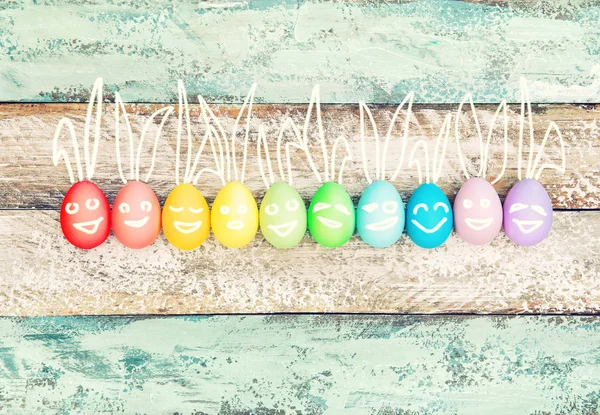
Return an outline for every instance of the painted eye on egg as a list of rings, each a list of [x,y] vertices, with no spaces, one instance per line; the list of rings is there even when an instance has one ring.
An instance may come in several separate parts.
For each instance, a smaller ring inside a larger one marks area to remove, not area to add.
[[[185,209],[184,208],[183,206],[177,208],[173,206],[169,206],[169,209],[174,212],[179,213],[177,212],[181,212]]]
[[[189,210],[190,212],[194,214],[198,214],[202,212],[203,212],[204,209],[202,208],[195,209],[190,207]]]
[[[312,212],[314,213],[323,210],[328,209],[332,206],[330,204],[323,202],[317,202],[314,206]]]
[[[465,199],[463,202],[463,207],[466,209],[471,209],[473,205],[473,203],[471,199]]]
[[[547,214],[543,207],[538,205],[532,205],[531,208],[534,211],[539,214],[543,216],[547,216]]]
[[[130,205],[127,203],[121,203],[118,208],[121,213],[129,213],[130,211]]]
[[[279,212],[279,208],[277,204],[275,203],[271,203],[265,207],[265,213],[270,216],[274,216],[275,215]]]
[[[248,213],[248,207],[245,205],[239,205],[237,210],[239,214],[244,215]]]
[[[66,213],[72,215],[78,212],[79,210],[79,204],[74,202],[72,203],[67,203],[67,204],[65,208]]]
[[[398,208],[398,203],[393,201],[388,201],[383,203],[382,208],[385,213],[391,214],[396,212]]]
[[[378,207],[378,204],[374,202],[363,206],[362,209],[367,212],[370,213],[374,212]]]
[[[86,200],[86,208],[91,211],[98,209],[100,205],[100,201],[96,198],[91,198]]]
[[[334,204],[334,208],[342,213],[347,216],[350,216],[351,214],[351,213],[346,206],[340,204],[336,204],[335,206]]]
[[[509,213],[512,213],[523,210],[528,208],[528,206],[527,204],[519,203],[515,203],[510,206]]]
[[[146,212],[150,212],[152,209],[152,204],[148,201],[142,201],[141,203],[141,207],[142,211]]]
[[[489,208],[491,206],[491,202],[490,199],[486,198],[482,198],[480,202],[480,206],[483,208]]]
[[[300,205],[298,201],[293,199],[286,202],[285,207],[287,210],[292,212],[297,210],[298,209]]]
[[[422,209],[426,212],[430,211],[429,210],[428,206],[424,203],[418,203],[418,204],[414,206],[413,213],[415,215],[417,214],[420,209]]]
[[[224,215],[228,215],[230,213],[230,209],[229,206],[225,205],[224,205],[220,207],[220,213]]]
[[[434,210],[437,211],[440,207],[447,213],[449,212],[449,208],[445,203],[441,202],[436,202],[434,206]]]

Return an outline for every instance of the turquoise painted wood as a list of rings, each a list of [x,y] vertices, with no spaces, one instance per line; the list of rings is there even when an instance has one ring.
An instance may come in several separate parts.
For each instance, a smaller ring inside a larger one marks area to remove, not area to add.
[[[211,414],[231,415],[252,414],[473,414],[596,414],[600,409],[600,319],[596,317],[479,317],[407,316],[290,315],[284,316],[242,316],[146,318],[117,317],[0,319],[0,412],[15,414],[44,413]]]
[[[446,103],[459,101],[468,89],[478,102],[518,101],[518,78],[525,75],[530,81],[531,98],[535,102],[600,102],[600,7],[595,2],[555,0],[542,2],[490,1],[480,4],[450,0],[427,0],[408,2],[366,1],[283,1],[270,0],[228,1],[168,0],[146,1],[11,0],[0,2],[0,101],[86,101],[94,78],[104,76],[109,91],[119,90],[126,101],[176,101],[176,80],[182,77],[193,100],[198,93],[215,102],[241,101],[253,82],[258,82],[257,101],[273,103],[308,102],[313,83],[321,83],[323,102],[342,103],[356,102],[399,103],[409,90],[415,90],[417,102]]]

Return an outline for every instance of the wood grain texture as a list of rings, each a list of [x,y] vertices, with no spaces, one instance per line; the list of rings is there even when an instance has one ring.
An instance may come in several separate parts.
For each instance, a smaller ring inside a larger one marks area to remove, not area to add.
[[[0,315],[253,313],[292,312],[448,313],[594,313],[600,311],[600,212],[556,212],[553,229],[548,239],[538,246],[526,248],[515,245],[503,234],[488,246],[476,247],[467,244],[454,235],[440,248],[428,251],[418,248],[404,235],[399,242],[387,249],[372,249],[356,236],[343,248],[327,249],[319,246],[308,236],[295,248],[288,250],[274,249],[259,235],[246,247],[240,250],[223,248],[212,236],[196,251],[183,252],[171,247],[162,235],[152,246],[143,250],[125,249],[112,235],[106,243],[91,251],[82,251],[70,245],[62,236],[56,211],[1,211],[0,216],[0,262],[3,268],[0,283]]]
[[[328,316],[317,316],[138,318],[127,317],[0,319],[0,405],[7,413],[97,413],[263,415],[380,414],[456,414],[509,413],[515,415],[544,414],[597,414],[600,408],[598,359],[599,353],[600,323],[597,317],[453,317],[395,316]]]
[[[37,1],[11,0],[0,3],[0,101],[46,101],[61,102],[86,100],[95,77],[104,75],[109,91],[120,91],[125,100],[133,102],[162,102],[176,99],[176,79],[183,78],[190,93],[203,95],[215,102],[239,102],[253,81],[259,83],[257,98],[266,103],[307,102],[313,82],[323,84],[323,101],[333,103],[367,102],[398,103],[410,89],[415,91],[418,102],[430,103],[459,102],[467,89],[480,103],[518,100],[519,77],[525,76],[533,83],[532,99],[537,102],[600,102],[600,68],[598,58],[600,8],[596,1],[511,1],[474,3],[445,0],[427,0],[412,2],[368,1],[289,1],[261,0],[223,2],[188,0],[128,1],[96,0],[83,2],[71,0]]]
[[[59,119],[65,115],[73,119],[80,140],[83,134],[86,104],[5,104],[0,107],[0,208],[15,208],[58,209],[70,185],[64,162],[55,167],[52,163],[52,137]],[[534,124],[537,148],[551,120],[559,125],[565,140],[567,169],[565,174],[546,169],[540,179],[547,190],[556,209],[600,209],[600,126],[598,122],[599,107],[595,105],[582,106],[568,105],[535,105]],[[345,168],[344,184],[353,198],[358,199],[367,185],[361,160],[358,105],[323,106],[323,121],[329,150],[335,138],[342,135],[348,138],[354,158]],[[261,200],[265,188],[257,167],[256,139],[259,123],[264,122],[274,165],[277,134],[287,116],[292,117],[302,129],[307,105],[255,105],[252,119],[246,183],[257,199]],[[431,154],[444,117],[449,112],[456,113],[457,105],[432,106],[415,107],[416,122],[412,123],[402,170],[394,184],[406,201],[418,185],[416,170],[408,167],[408,155],[416,139],[427,138]],[[115,159],[114,119],[112,105],[106,105],[97,165],[94,180],[112,201],[122,186]],[[160,200],[164,200],[175,185],[177,118],[174,114],[166,123],[156,156],[156,165],[150,183]],[[517,166],[519,119],[519,105],[510,105],[508,162],[506,174],[495,186],[502,198],[517,180]],[[438,184],[452,200],[465,179],[460,166],[453,128],[446,159]],[[472,115],[465,110],[460,114],[461,126],[461,146],[471,175],[479,169],[479,148]],[[307,166],[305,155],[297,151],[292,153],[295,186],[306,201],[310,199],[320,184]],[[501,137],[502,125],[498,123],[493,131],[488,178],[493,178],[500,172],[503,154]],[[401,128],[404,118],[400,117],[396,123],[387,158],[388,177],[399,163],[401,148]],[[151,112],[159,108],[154,105],[128,105],[136,137]],[[382,137],[387,131],[395,106],[372,107],[379,133]],[[231,132],[239,106],[213,106],[226,131]],[[204,175],[198,186],[208,200],[213,200],[222,185],[216,176]],[[192,106],[192,128],[194,152],[198,147],[205,128],[199,119],[198,106]],[[552,135],[547,144],[542,162],[560,162],[558,140]],[[495,106],[478,106],[478,114],[484,138],[488,131]],[[371,175],[376,170],[373,131],[367,127],[367,163]],[[310,148],[319,170],[323,172],[323,158],[315,135],[311,133]],[[149,140],[141,158],[142,172],[149,167],[151,156]],[[199,161],[202,167],[214,166],[208,150]],[[69,151],[70,143],[65,134],[62,144]],[[238,164],[243,156],[239,145],[236,149]],[[526,145],[523,160],[527,158],[529,149]],[[128,154],[126,147],[121,146],[124,157]],[[184,145],[181,152],[184,158],[187,149]],[[128,158],[125,158],[125,170],[129,168]]]

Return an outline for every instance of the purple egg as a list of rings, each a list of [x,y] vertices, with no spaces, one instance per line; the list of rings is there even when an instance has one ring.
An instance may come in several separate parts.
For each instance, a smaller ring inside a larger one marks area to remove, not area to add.
[[[504,227],[506,235],[514,242],[523,246],[530,246],[535,245],[543,241],[548,235],[551,229],[553,217],[553,213],[551,201],[545,189],[538,181],[531,179],[524,179],[515,184],[509,192],[505,200],[503,209],[504,213]]]

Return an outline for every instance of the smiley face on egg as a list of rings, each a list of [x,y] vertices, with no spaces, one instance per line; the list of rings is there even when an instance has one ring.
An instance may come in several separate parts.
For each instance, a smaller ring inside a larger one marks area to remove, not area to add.
[[[392,184],[383,180],[378,180],[369,185],[361,197],[358,204],[356,217],[357,223],[357,230],[362,239],[370,245],[379,248],[389,247],[399,239],[404,229],[405,215],[404,205],[398,192]]]
[[[216,197],[211,210],[211,225],[214,234],[218,241],[226,247],[235,248],[239,248],[248,244],[254,237],[258,229],[259,219],[257,204],[252,194],[245,185],[238,181],[231,181],[220,190]]]
[[[272,184],[264,197],[260,207],[260,225],[261,231],[267,241],[276,247],[281,249],[290,248],[298,244],[305,234],[307,227],[307,212],[303,201],[295,188],[284,182],[277,182]]]
[[[127,184],[121,189],[114,201],[112,213],[112,218],[113,230],[116,237],[122,244],[130,248],[137,249],[145,248],[154,242],[157,238],[160,232],[161,226],[161,211],[159,202],[155,194],[147,184],[139,181],[134,181]]]
[[[166,199],[162,213],[162,225],[165,236],[172,245],[182,250],[192,250],[197,248],[204,243],[208,236],[210,229],[210,210],[206,201],[202,194],[192,185],[187,183],[182,183],[174,188]]]
[[[440,188],[434,184],[430,183],[424,183],[417,188],[409,200],[407,205],[406,212],[407,216],[406,223],[406,227],[407,233],[413,242],[420,247],[429,249],[438,247],[444,243],[451,233],[453,225],[453,216],[451,206],[449,200]]]
[[[81,181],[74,184],[69,190],[65,196],[60,211],[60,221],[63,233],[68,241],[75,246],[84,249],[91,249],[96,247],[103,243],[109,235],[110,231],[110,207],[106,197],[97,185],[89,181]]]
[[[308,212],[308,227],[313,238],[320,244],[326,247],[338,247],[343,245],[349,240],[353,233],[355,228],[355,213],[353,204],[351,198],[342,186],[335,182],[327,182],[318,189],[311,201]]]
[[[524,179],[515,184],[506,197],[504,205],[504,227],[506,235],[514,242],[523,246],[530,246],[535,245],[543,241],[549,234],[552,226],[553,216],[552,204],[547,192],[538,181],[531,179]]]
[[[474,177],[468,180],[461,188],[456,196],[454,204],[454,219],[456,231],[461,238],[467,242],[474,245],[483,245],[488,243],[496,237],[501,229],[503,216],[502,205],[499,197],[492,185],[486,179]]]

